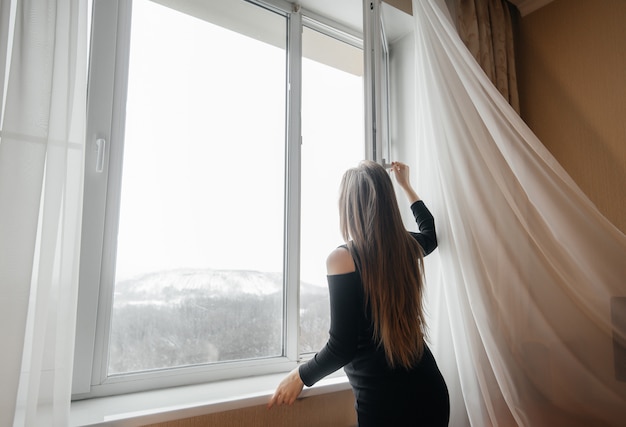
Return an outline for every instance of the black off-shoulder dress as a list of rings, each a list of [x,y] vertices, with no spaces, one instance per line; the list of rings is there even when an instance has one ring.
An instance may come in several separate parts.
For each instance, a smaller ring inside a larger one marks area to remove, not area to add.
[[[306,385],[310,386],[327,375],[343,367],[354,391],[359,427],[380,426],[447,426],[450,412],[448,389],[431,352],[426,345],[422,359],[416,366],[409,370],[402,368],[389,368],[384,352],[374,341],[371,317],[364,305],[364,291],[359,271],[344,274],[328,276],[331,315],[330,336],[326,346],[310,360],[299,368],[300,377]],[[434,218],[421,200],[410,206],[421,232],[412,234],[420,244],[426,254],[432,252],[437,246]]]

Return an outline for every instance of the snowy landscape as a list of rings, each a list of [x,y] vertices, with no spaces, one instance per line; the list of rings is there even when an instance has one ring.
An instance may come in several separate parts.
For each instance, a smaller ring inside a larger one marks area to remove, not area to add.
[[[253,271],[209,270],[186,270],[182,269],[144,275],[133,280],[120,281],[116,284],[111,332],[109,374],[115,374],[181,366],[264,357],[278,356],[282,354],[282,317],[283,309],[282,274]],[[328,290],[324,287],[301,283],[301,352],[313,352],[319,350],[328,337],[329,317]]]

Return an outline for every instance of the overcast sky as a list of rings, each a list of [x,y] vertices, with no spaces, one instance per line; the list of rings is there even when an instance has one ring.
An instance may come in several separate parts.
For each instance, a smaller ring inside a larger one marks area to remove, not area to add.
[[[273,272],[282,270],[285,115],[285,51],[145,0],[135,0],[133,7],[133,16],[120,227],[118,239],[117,281],[145,273],[180,268],[203,268],[253,270]],[[303,63],[302,228],[302,279],[325,287],[325,258],[334,247],[342,243],[338,227],[337,194],[341,174],[363,158],[363,78],[305,59]]]

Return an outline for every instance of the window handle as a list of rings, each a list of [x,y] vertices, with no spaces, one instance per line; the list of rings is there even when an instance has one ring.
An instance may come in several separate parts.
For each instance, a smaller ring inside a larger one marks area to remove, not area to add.
[[[97,138],[99,139],[96,139],[96,148],[97,152],[96,163],[96,172],[98,173],[103,173],[105,155],[106,143],[105,139],[101,138]]]

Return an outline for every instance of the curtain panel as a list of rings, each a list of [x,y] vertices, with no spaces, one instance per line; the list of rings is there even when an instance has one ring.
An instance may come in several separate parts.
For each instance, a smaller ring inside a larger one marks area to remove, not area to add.
[[[416,185],[437,221],[439,248],[427,258],[426,277],[431,347],[451,391],[451,426],[623,426],[626,419],[626,385],[618,368],[625,362],[614,343],[626,342],[626,331],[615,322],[615,302],[626,295],[626,236],[604,217],[526,125],[494,85],[461,40],[443,0],[414,0],[416,136]]]
[[[520,110],[515,59],[514,32],[513,26],[514,18],[518,13],[517,8],[506,0],[450,0],[449,6],[452,11],[457,29],[460,37],[478,63],[503,96],[519,114]]]
[[[2,100],[0,138],[0,337],[4,347],[0,355],[0,426],[68,426],[69,416],[78,278],[78,265],[81,224],[86,102],[87,44],[87,2],[80,0],[3,0],[0,9],[0,68]]]

